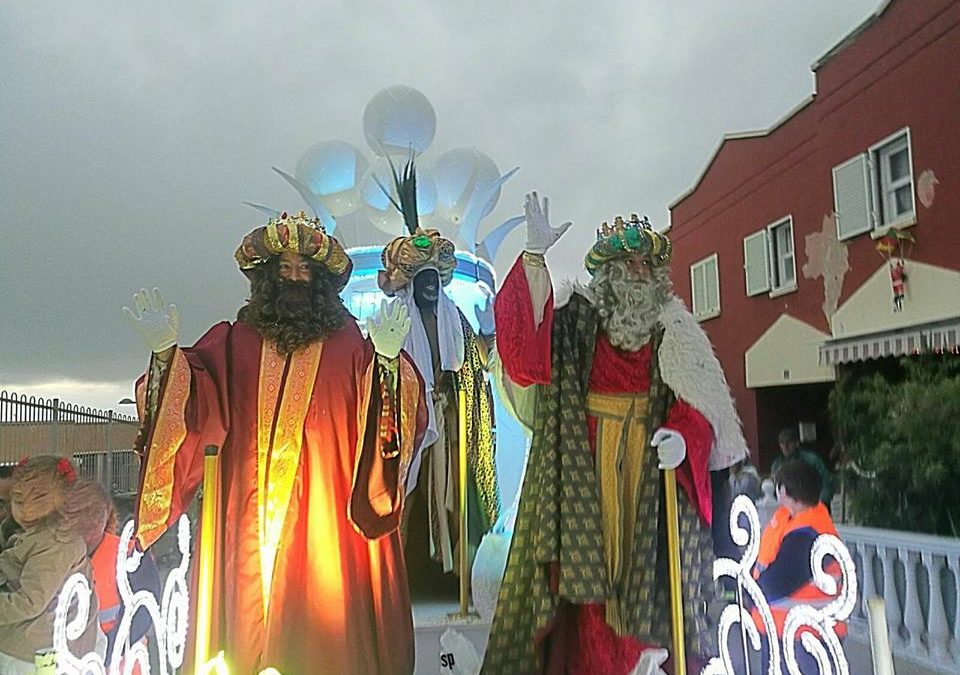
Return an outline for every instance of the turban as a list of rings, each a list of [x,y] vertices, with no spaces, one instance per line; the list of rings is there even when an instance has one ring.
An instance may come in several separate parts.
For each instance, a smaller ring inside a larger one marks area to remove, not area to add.
[[[349,279],[352,268],[352,262],[339,242],[332,236],[327,234],[318,218],[309,219],[302,211],[295,216],[290,216],[285,212],[278,218],[271,218],[267,224],[256,229],[245,236],[240,246],[236,251],[235,257],[241,270],[249,276],[256,268],[284,252],[296,253],[317,262],[334,277],[338,290],[342,290]]]
[[[418,272],[424,269],[432,268],[437,270],[442,285],[446,286],[451,281],[456,264],[455,249],[453,242],[441,236],[439,231],[432,229],[424,230],[418,229],[413,235],[394,238],[384,249],[381,257],[384,270],[379,271],[378,284],[386,296],[393,296],[401,289],[407,286]]]

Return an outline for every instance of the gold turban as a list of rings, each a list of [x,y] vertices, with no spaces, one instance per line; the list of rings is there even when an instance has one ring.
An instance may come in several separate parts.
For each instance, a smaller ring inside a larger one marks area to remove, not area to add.
[[[445,286],[451,281],[456,264],[455,249],[453,242],[441,236],[438,230],[431,229],[425,230],[418,229],[414,235],[396,238],[385,247],[381,256],[384,269],[378,273],[378,284],[385,295],[392,296],[410,283],[415,275],[424,268],[435,268],[438,272],[441,284]]]
[[[251,271],[284,252],[293,252],[311,259],[325,267],[335,279],[338,290],[342,290],[349,279],[352,268],[352,262],[339,242],[332,236],[327,234],[318,218],[309,219],[302,211],[295,216],[290,216],[285,212],[278,218],[271,218],[267,224],[256,229],[245,236],[240,246],[236,251],[235,257],[241,270],[249,276]]]

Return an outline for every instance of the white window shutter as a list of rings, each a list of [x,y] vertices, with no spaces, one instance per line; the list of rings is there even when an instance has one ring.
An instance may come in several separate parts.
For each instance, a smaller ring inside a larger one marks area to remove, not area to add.
[[[761,230],[743,239],[744,257],[744,265],[746,285],[746,295],[750,296],[769,291],[770,285],[770,276],[768,267],[767,236],[766,230]]]
[[[702,263],[691,266],[691,290],[693,315],[700,316],[706,314],[709,310],[705,303],[706,286],[705,284],[704,267]]]
[[[705,295],[706,299],[709,304],[708,313],[714,313],[719,311],[720,307],[719,289],[718,268],[718,259],[716,255],[705,262],[704,268],[705,284]]]
[[[837,227],[838,239],[843,240],[870,230],[872,226],[872,190],[870,178],[870,166],[867,153],[862,153],[833,168],[833,175],[835,210],[837,214]]]

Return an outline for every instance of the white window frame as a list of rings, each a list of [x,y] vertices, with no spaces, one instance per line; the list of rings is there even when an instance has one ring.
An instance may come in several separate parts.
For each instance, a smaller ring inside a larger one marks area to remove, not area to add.
[[[704,321],[719,316],[721,312],[720,299],[719,268],[718,254],[714,253],[705,258],[692,264],[690,268],[691,288],[691,309],[696,321]],[[709,307],[700,307],[696,290],[696,276],[702,269],[705,292],[707,287],[706,280],[706,272],[711,261],[716,272],[715,281],[715,292]]]
[[[874,238],[885,235],[890,229],[898,229],[908,227],[916,223],[917,204],[916,189],[913,166],[911,134],[909,127],[903,127],[868,148],[868,155],[870,168],[871,194],[873,202],[872,212],[874,217],[873,234]],[[907,152],[909,175],[909,183],[902,181],[897,184],[890,184],[886,171],[885,158],[891,154],[889,146],[903,140]],[[912,210],[889,220],[885,220],[888,206],[888,195],[895,190],[909,184],[911,192]]]
[[[797,291],[796,260],[796,250],[792,215],[788,215],[767,225],[765,229],[767,234],[766,238],[768,265],[769,296],[774,297]],[[782,279],[782,272],[786,269],[784,265],[786,255],[777,248],[776,231],[784,227],[789,229],[790,237],[789,268],[792,274],[792,279],[785,284]]]

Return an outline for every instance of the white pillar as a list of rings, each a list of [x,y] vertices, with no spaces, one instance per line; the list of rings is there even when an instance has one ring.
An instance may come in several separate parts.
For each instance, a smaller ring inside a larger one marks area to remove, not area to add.
[[[949,628],[946,617],[940,577],[943,566],[941,557],[925,550],[920,553],[927,572],[929,593],[928,636],[927,642],[932,657],[939,659],[950,658],[948,649],[950,637]]]
[[[875,547],[867,542],[861,541],[857,543],[857,548],[861,558],[862,589],[861,596],[861,608],[862,616],[869,616],[870,609],[869,604],[870,599],[877,595],[873,566],[874,553]]]
[[[908,632],[908,640],[911,651],[917,654],[924,654],[926,649],[923,643],[923,634],[925,629],[923,616],[919,601],[919,594],[917,586],[916,569],[916,554],[905,547],[898,548],[900,558],[904,566],[905,587],[904,608],[903,614],[904,624]]]
[[[883,569],[883,595],[886,611],[887,623],[890,634],[891,643],[895,646],[902,645],[903,641],[899,631],[902,620],[901,610],[896,588],[894,572],[894,558],[897,550],[883,545],[881,556]]]

